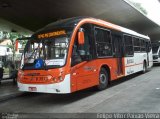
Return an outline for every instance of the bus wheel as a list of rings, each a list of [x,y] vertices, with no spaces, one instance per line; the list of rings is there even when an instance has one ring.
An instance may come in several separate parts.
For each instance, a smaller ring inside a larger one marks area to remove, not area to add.
[[[99,85],[97,86],[98,90],[103,90],[107,88],[109,77],[107,72],[103,67],[100,71],[99,76]]]
[[[146,62],[143,63],[143,68],[142,73],[146,73],[147,69]]]

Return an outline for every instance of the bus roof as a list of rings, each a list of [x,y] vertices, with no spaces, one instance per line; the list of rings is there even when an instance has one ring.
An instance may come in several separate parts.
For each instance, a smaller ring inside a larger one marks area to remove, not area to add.
[[[36,34],[40,32],[52,30],[52,29],[57,28],[71,27],[75,27],[80,21],[86,20],[90,21],[90,19],[93,23],[97,24],[95,23],[99,23],[106,27],[108,27],[108,26],[112,29],[116,29],[122,32],[129,34],[134,35],[138,37],[144,38],[145,39],[149,39],[147,40],[151,39],[147,36],[141,34],[129,29],[116,25],[106,21],[90,17],[73,17],[71,18],[60,20],[57,21],[49,24],[43,28],[37,31]]]
[[[73,17],[71,18],[70,18],[59,20],[55,22],[51,23],[47,25],[41,29],[36,32],[39,32],[49,30],[51,30],[55,28],[68,27],[75,27],[78,23],[80,21],[85,18],[88,18],[86,17]]]

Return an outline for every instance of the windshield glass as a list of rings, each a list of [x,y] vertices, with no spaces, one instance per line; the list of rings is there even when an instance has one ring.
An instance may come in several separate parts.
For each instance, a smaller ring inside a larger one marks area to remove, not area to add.
[[[69,32],[69,33],[65,35],[61,35],[57,37],[48,38],[32,40],[29,40],[27,43],[24,54],[22,58],[21,68],[26,69],[33,69],[56,68],[61,67],[64,65],[65,65],[69,45],[71,32]]]
[[[152,50],[155,55],[158,51],[159,47],[160,46],[152,46]]]

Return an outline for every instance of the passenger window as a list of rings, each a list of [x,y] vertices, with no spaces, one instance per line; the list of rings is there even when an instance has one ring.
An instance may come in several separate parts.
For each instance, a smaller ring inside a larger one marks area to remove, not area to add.
[[[151,42],[149,40],[149,51],[147,52],[150,52],[152,48]]]
[[[142,38],[141,43],[141,51],[144,52],[146,51],[146,43]]]
[[[133,44],[132,37],[130,36],[124,35],[125,51],[125,55],[128,56],[133,56],[134,55]]]
[[[95,33],[96,43],[97,53],[98,57],[101,57],[112,56],[112,45],[110,31],[98,28],[95,28]]]
[[[149,52],[151,51],[151,42],[150,41],[146,41],[146,51]]]
[[[139,38],[137,38],[133,37],[134,47],[134,51],[136,52],[140,52],[141,50],[141,43]]]

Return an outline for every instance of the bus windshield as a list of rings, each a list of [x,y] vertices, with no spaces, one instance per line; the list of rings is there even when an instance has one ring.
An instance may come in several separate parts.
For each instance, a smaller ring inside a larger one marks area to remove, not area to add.
[[[31,40],[27,42],[27,44],[25,48],[25,51],[22,57],[22,61],[21,66],[22,69],[37,69],[48,68],[57,68],[61,67],[65,64],[67,56],[68,49],[70,40],[70,35],[65,35],[67,36],[59,36],[54,38],[50,38],[39,40],[40,39],[35,40]]]
[[[159,47],[160,46],[152,46],[152,50],[155,55],[158,51]]]

